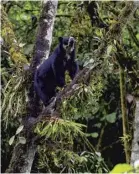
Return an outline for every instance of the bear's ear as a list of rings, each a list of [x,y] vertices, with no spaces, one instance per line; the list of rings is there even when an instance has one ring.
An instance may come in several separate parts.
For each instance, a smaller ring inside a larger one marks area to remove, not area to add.
[[[62,43],[63,39],[63,37],[59,37],[59,42]]]

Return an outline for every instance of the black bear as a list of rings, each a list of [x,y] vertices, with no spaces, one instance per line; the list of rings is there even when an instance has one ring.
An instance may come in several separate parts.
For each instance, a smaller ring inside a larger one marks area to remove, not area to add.
[[[34,80],[34,84],[35,90],[40,99],[42,100],[45,106],[47,106],[49,102],[49,101],[56,93],[56,87],[64,87],[65,83],[65,73],[66,69],[68,71],[71,78],[72,79],[74,78],[78,71],[78,65],[75,60],[75,39],[72,37],[59,37],[59,43],[55,50],[54,51],[48,59],[44,61],[36,71]]]

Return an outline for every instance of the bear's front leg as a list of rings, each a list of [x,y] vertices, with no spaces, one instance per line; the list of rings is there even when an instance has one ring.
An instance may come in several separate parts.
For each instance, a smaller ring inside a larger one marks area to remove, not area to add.
[[[64,87],[65,83],[65,69],[63,64],[58,64],[54,63],[56,64],[52,66],[53,68],[53,72],[55,77],[56,83],[57,86],[60,87]]]

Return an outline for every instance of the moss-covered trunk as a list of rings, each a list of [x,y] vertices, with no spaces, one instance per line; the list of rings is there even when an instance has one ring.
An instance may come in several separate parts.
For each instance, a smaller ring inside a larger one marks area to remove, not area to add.
[[[131,164],[135,164],[133,163],[137,160],[139,160],[139,98],[137,98],[136,101],[135,117],[134,122],[134,134],[132,143],[131,158]]]
[[[36,41],[35,45],[33,58],[31,66],[31,85],[33,85],[33,77],[36,68],[44,57],[46,58],[48,56],[50,49],[52,37],[53,26],[57,8],[57,5],[58,1],[53,1],[49,0],[51,1],[44,1],[44,4],[40,20],[38,32]],[[27,119],[24,125],[25,129],[24,129],[23,133],[26,139],[26,144],[17,144],[14,149],[13,152],[9,167],[6,171],[6,173],[30,173],[31,171],[32,166],[36,150],[37,150],[37,145],[35,142],[35,138],[29,129],[30,128],[30,124],[34,120],[30,119],[30,115],[34,114],[32,113],[33,110],[32,108],[28,114]],[[34,96],[30,96],[32,101]],[[29,92],[32,93],[32,91]]]

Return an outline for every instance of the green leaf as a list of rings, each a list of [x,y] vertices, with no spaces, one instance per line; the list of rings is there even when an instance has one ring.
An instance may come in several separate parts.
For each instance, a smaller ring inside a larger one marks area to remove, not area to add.
[[[98,137],[98,133],[96,132],[92,133],[89,133],[85,135],[88,137],[97,138]]]
[[[16,136],[18,134],[23,130],[24,126],[22,124],[16,131]]]
[[[115,46],[117,42],[115,39],[114,42]]]
[[[101,125],[101,123],[97,123],[92,126],[94,127],[101,128],[102,123]]]
[[[12,145],[14,141],[15,137],[15,135],[11,137],[9,141],[9,145]]]
[[[106,120],[110,123],[114,123],[116,120],[116,113],[114,112],[108,115],[106,115]]]
[[[29,55],[33,50],[34,44],[29,44],[23,47],[25,48],[24,49],[23,48],[24,52],[25,55]]]
[[[139,41],[139,32],[136,36]]]
[[[113,173],[122,173],[126,172],[134,170],[133,169],[133,167],[128,164],[117,164],[110,173],[110,174]]]
[[[19,137],[19,143],[22,144],[26,144],[26,139],[23,137]]]
[[[107,48],[107,54],[108,56],[111,52],[113,47],[111,46],[113,45],[109,45]]]

